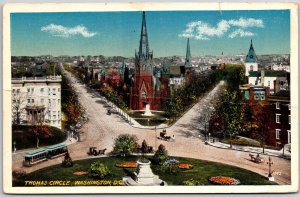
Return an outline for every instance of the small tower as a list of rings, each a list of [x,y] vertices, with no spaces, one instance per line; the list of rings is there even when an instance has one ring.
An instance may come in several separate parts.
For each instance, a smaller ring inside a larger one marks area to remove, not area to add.
[[[191,55],[190,48],[189,39],[188,37],[187,44],[186,54],[185,65],[184,64],[185,68],[191,68],[192,67],[191,62]]]
[[[247,55],[245,61],[245,76],[249,76],[249,72],[252,71],[258,71],[258,69],[257,56],[256,56],[252,41],[252,38],[251,40],[251,44]]]

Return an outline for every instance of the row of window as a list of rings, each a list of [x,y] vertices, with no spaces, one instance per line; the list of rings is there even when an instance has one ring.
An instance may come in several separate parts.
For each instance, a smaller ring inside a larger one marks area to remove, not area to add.
[[[34,104],[35,102],[35,100],[33,99],[27,99],[27,103],[30,104],[30,103]],[[44,98],[41,98],[40,102],[42,103],[40,104],[44,104]],[[55,104],[56,100],[57,99],[52,99],[52,103]],[[60,99],[59,100],[58,98],[57,103],[60,104]],[[51,99],[49,99],[49,104],[51,104]],[[13,100],[13,102],[16,102],[16,100]]]
[[[276,140],[280,140],[280,137],[281,129],[275,129],[275,136]],[[287,130],[288,138],[288,143],[292,142],[291,141],[291,135],[290,130]]]
[[[280,123],[280,118],[281,114],[276,114],[276,123]],[[288,115],[288,123],[291,124],[291,115]]]
[[[35,89],[33,88],[27,88],[27,93],[33,93]],[[20,93],[20,89],[13,89],[12,92],[15,93]],[[46,88],[40,88],[40,93],[44,93],[44,89]],[[56,93],[56,88],[52,88],[52,92],[55,93]],[[50,93],[51,92],[51,88],[48,88],[48,92]],[[57,88],[57,92],[60,92],[60,88]]]
[[[276,104],[276,109],[280,109],[280,104],[281,103],[277,102],[276,102],[275,106]],[[291,106],[292,105],[288,104],[288,109],[291,110]]]

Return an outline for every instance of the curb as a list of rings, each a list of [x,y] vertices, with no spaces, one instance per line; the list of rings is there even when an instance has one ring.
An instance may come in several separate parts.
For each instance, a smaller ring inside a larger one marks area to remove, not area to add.
[[[227,147],[223,147],[217,146],[213,144],[210,142],[205,141],[205,144],[208,145],[209,145],[216,148],[223,149],[232,150],[244,152],[254,153],[258,153],[263,155],[272,156],[278,157],[281,158],[288,160],[291,160],[291,157],[290,156],[286,156],[274,154],[266,153],[251,151],[244,150],[233,148]]]

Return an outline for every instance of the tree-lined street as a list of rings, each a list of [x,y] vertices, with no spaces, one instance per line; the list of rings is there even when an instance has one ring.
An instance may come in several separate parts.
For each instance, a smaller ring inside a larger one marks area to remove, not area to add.
[[[180,119],[167,129],[168,135],[175,135],[175,141],[171,142],[163,141],[157,138],[161,129],[154,130],[153,128],[137,127],[133,127],[117,113],[113,113],[107,116],[107,104],[104,98],[100,97],[99,94],[80,83],[77,83],[75,77],[65,71],[65,75],[71,80],[78,95],[79,101],[86,110],[88,118],[88,122],[84,124],[80,131],[81,131],[80,141],[69,145],[68,149],[73,160],[79,160],[88,158],[87,154],[89,147],[96,147],[99,149],[107,148],[107,153],[113,150],[114,139],[121,134],[132,134],[137,136],[140,145],[145,138],[146,142],[156,149],[160,144],[164,144],[170,155],[184,157],[207,160],[232,165],[253,171],[264,176],[268,176],[267,156],[263,155],[265,162],[258,164],[250,161],[249,153],[233,150],[216,148],[205,144],[202,136],[199,136],[199,129],[204,126],[199,125],[199,119],[210,113],[211,108],[207,108],[213,98],[218,96],[218,90],[222,87],[224,82],[222,81],[212,90],[205,95],[201,100],[183,115]],[[276,182],[280,184],[291,184],[291,169],[290,160],[277,157],[272,157],[274,174]],[[13,154],[13,170],[20,169],[30,172],[54,164],[61,163],[62,158],[53,159],[36,165],[32,167],[22,167],[22,153]]]

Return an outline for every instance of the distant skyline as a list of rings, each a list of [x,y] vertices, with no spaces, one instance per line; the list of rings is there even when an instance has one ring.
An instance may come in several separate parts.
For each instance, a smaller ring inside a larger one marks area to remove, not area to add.
[[[258,55],[269,54],[290,54],[290,10],[250,10],[248,11],[146,11],[147,28],[150,48],[154,53],[154,57],[163,57],[176,55],[181,56],[185,56],[187,38],[190,38],[191,56],[218,55],[232,55],[247,54],[252,38],[255,50]],[[116,56],[133,57],[135,52],[138,48],[140,35],[142,12],[82,12],[60,13],[11,13],[11,54],[14,56],[21,56],[26,55],[30,56],[47,55],[59,56],[60,55],[95,55]]]

